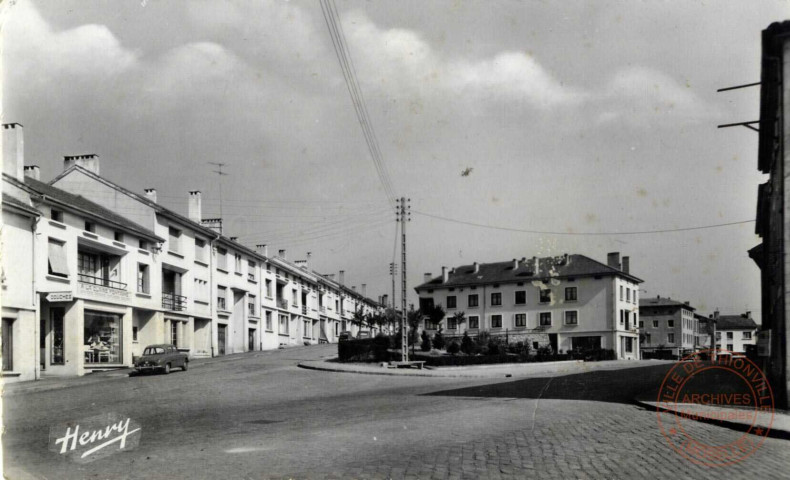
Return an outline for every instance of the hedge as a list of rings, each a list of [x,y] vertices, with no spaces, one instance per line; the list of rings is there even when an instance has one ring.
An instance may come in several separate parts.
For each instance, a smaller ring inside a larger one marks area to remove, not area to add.
[[[385,336],[373,337],[375,338],[346,340],[338,342],[338,361],[375,362],[390,361],[392,354],[388,351],[391,343],[390,337]]]

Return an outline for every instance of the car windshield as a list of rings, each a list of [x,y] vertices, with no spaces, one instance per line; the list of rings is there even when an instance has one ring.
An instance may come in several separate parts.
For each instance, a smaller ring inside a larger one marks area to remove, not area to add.
[[[148,347],[144,350],[143,355],[153,355],[166,353],[162,347]]]

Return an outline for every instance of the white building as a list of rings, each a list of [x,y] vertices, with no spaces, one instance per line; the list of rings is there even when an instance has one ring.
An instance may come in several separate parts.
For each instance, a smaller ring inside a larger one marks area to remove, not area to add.
[[[424,310],[434,305],[443,305],[447,314],[440,324],[446,335],[475,334],[484,331],[494,334],[507,335],[509,341],[524,341],[534,348],[547,344],[551,345],[555,352],[566,352],[570,350],[600,348],[613,350],[619,359],[639,359],[638,322],[639,311],[638,285],[643,281],[629,273],[629,257],[624,257],[621,267],[619,253],[609,253],[607,265],[582,255],[568,255],[483,264],[464,265],[449,270],[443,266],[441,276],[433,278],[427,273],[425,283],[415,288],[420,298],[420,308]],[[464,312],[465,324],[456,324],[451,317],[458,312]]]
[[[758,327],[751,317],[751,311],[740,315],[719,315],[716,311],[712,320],[715,321],[716,341],[716,348],[744,354],[747,345],[756,345],[756,339]]]

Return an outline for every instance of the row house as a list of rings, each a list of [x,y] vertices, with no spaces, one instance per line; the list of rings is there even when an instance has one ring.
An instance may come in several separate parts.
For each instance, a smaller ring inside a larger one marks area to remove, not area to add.
[[[154,188],[139,195],[99,175],[99,158],[95,155],[66,156],[63,172],[49,183],[40,182],[38,166],[24,166],[22,125],[3,125],[4,154],[3,193],[3,315],[3,366],[6,378],[31,379],[41,375],[81,375],[92,371],[128,367],[147,344],[172,343],[193,357],[206,357],[292,345],[336,341],[336,325],[347,318],[342,306],[346,288],[308,270],[306,262],[291,263],[285,259],[285,251],[270,259],[264,244],[251,249],[221,234],[221,219],[202,219],[201,192],[189,192],[186,217],[157,203]],[[321,288],[334,293],[323,301],[340,303],[338,316],[321,318]],[[358,303],[376,304],[356,294]]]
[[[751,312],[747,312],[739,315],[719,315],[719,312],[714,312],[713,318],[709,319],[709,324],[714,323],[715,332],[716,344],[716,348],[738,353],[745,353],[748,345],[756,345],[758,326],[751,317]]]
[[[639,316],[638,287],[642,280],[630,274],[630,258],[625,256],[621,265],[619,252],[608,254],[607,265],[579,254],[516,260],[484,264],[475,263],[450,269],[443,267],[441,276],[435,278],[426,273],[425,283],[415,288],[419,296],[420,310],[425,311],[441,304],[447,313],[439,325],[426,324],[426,329],[441,328],[447,335],[476,334],[484,331],[496,335],[507,335],[510,341],[524,341],[534,348],[550,345],[554,351],[601,348],[614,350],[618,358],[639,359],[638,322]],[[463,323],[458,323],[458,313],[463,313]]]
[[[680,302],[667,297],[653,297],[640,299],[640,319],[639,323],[641,348],[643,353],[651,353],[657,351],[670,351],[672,356],[681,357],[699,349],[699,326],[694,307],[690,306],[690,302]]]

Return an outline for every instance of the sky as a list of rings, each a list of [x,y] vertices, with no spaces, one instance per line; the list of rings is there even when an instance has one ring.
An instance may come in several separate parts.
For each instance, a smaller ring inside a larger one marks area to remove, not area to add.
[[[644,280],[642,294],[690,301],[702,314],[751,312],[760,320],[760,277],[746,251],[760,242],[752,222],[707,229],[653,234],[628,234],[755,220],[757,186],[768,178],[757,171],[757,134],[745,128],[717,129],[717,125],[759,119],[759,87],[720,93],[715,89],[760,81],[760,31],[773,22],[790,18],[789,1],[518,1],[504,0],[398,1],[334,0],[394,195],[408,197],[413,211],[407,229],[409,304],[417,300],[412,288],[443,267],[576,252],[604,262],[608,251],[631,257],[631,273]],[[247,246],[268,243],[270,254],[284,248],[290,261],[311,255],[311,267],[322,274],[344,270],[347,285],[367,284],[368,297],[392,293],[389,267],[397,243],[394,211],[367,147],[318,0],[210,1],[17,0],[6,6],[2,27],[3,121],[24,124],[27,164],[39,164],[43,181],[61,172],[63,155],[98,153],[102,175],[138,192],[155,187],[161,204],[186,214],[188,190],[203,191],[203,217],[219,217],[221,196],[225,231]],[[221,180],[213,163],[225,163]]]

